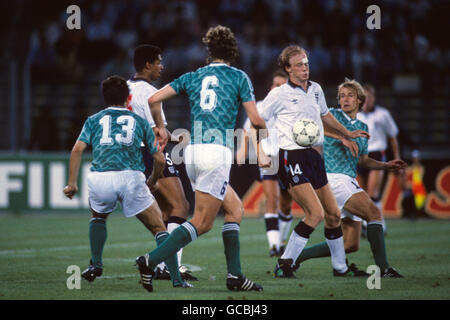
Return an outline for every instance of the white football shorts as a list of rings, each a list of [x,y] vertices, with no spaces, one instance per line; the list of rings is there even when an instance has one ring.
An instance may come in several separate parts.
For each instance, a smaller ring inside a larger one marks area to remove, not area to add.
[[[193,191],[199,191],[207,193],[220,200],[224,199],[227,188],[231,166],[233,159],[233,155],[230,149],[224,146],[216,144],[189,144],[184,151],[184,160],[187,174],[190,180]]]
[[[345,174],[327,173],[327,178],[333,193],[337,201],[338,205],[341,210],[341,219],[348,218],[354,221],[362,221],[361,218],[348,212],[348,211],[343,208],[348,199],[353,195],[360,192],[365,192],[359,185],[356,179]]]
[[[115,208],[119,201],[122,205],[123,212],[126,217],[131,217],[140,213],[152,205],[155,200],[147,185],[144,173],[139,171],[129,170],[123,171],[91,172],[88,175],[88,184],[89,202],[92,209],[99,213],[111,213]]]

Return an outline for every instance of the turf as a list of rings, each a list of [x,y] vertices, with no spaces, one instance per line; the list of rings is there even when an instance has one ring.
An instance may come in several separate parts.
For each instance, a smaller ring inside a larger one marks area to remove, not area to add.
[[[173,289],[169,281],[154,281],[154,293],[148,293],[138,284],[139,276],[134,264],[135,257],[144,254],[156,246],[152,236],[136,219],[123,217],[120,213],[113,213],[108,220],[108,238],[104,253],[104,275],[91,283],[81,280],[81,289],[68,290],[66,282],[70,274],[66,273],[68,266],[77,265],[82,270],[88,265],[89,257],[88,224],[89,218],[87,214],[44,214],[12,215],[4,214],[0,216],[0,299],[7,300],[61,300],[114,299],[195,300],[243,300],[352,299],[403,299],[450,299],[450,221],[424,220],[413,221],[401,220],[389,220],[386,242],[389,262],[404,275],[405,279],[381,279],[381,290],[368,290],[365,279],[355,278],[336,278],[332,276],[330,257],[306,261],[297,273],[297,279],[276,279],[271,275],[277,259],[269,257],[263,218],[245,218],[241,225],[241,254],[242,268],[245,275],[264,286],[264,292],[230,292],[225,287],[226,268],[221,233],[223,219],[218,217],[212,230],[184,248],[182,263],[191,267],[200,281],[191,283],[196,287],[189,289]],[[373,263],[367,240],[361,239],[360,250],[347,256],[349,260],[364,269]],[[323,224],[312,234],[309,244],[323,241]]]

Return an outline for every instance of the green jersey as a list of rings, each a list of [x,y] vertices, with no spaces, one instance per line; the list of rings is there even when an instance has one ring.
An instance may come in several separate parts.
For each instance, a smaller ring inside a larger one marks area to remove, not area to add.
[[[141,117],[125,108],[115,107],[109,107],[89,117],[85,123],[78,139],[93,147],[93,158],[91,171],[113,171],[134,170],[143,171],[145,169],[140,148],[142,142],[148,146],[152,154],[158,151],[154,145],[155,139],[153,131],[147,122]]]
[[[342,144],[339,140],[325,136],[323,148],[324,152],[325,167],[327,173],[338,173],[345,174],[352,177],[357,177],[357,166],[359,158],[362,155],[368,154],[368,139],[364,137],[361,137],[354,139],[358,146],[359,152],[358,156],[354,157],[349,149]],[[359,130],[367,131],[368,129],[366,124],[357,119],[353,120],[340,109],[330,109],[330,111],[337,120],[346,128],[350,131]]]
[[[246,73],[238,69],[223,63],[212,63],[204,67],[198,69],[194,72],[190,72],[183,75],[171,82],[170,86],[175,90],[177,94],[184,93],[188,95],[190,107],[191,127],[191,143],[196,144],[219,144],[233,148],[233,139],[235,124],[239,106],[241,102],[255,101],[252,84]]]

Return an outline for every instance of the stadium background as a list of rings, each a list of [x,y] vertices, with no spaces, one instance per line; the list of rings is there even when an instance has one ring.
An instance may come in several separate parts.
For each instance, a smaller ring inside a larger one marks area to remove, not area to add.
[[[276,69],[276,58],[284,46],[293,43],[301,44],[309,52],[311,79],[323,85],[329,107],[336,105],[335,93],[337,84],[347,77],[374,84],[377,89],[377,102],[390,110],[400,129],[399,139],[402,158],[410,162],[413,148],[421,151],[424,183],[428,193],[425,211],[417,214],[443,218],[450,218],[450,109],[449,105],[450,81],[450,52],[448,35],[444,33],[450,1],[342,1],[270,0],[113,1],[34,1],[20,0],[12,2],[1,1],[0,8],[2,12],[0,78],[0,212],[41,212],[69,210],[79,211],[87,208],[86,191],[81,181],[81,197],[73,201],[65,200],[61,191],[65,183],[69,153],[87,115],[97,112],[103,105],[99,83],[108,75],[117,74],[129,79],[133,74],[132,51],[137,44],[148,43],[160,46],[163,50],[164,72],[155,86],[160,87],[185,72],[193,70],[205,63],[206,54],[201,39],[208,27],[217,24],[229,26],[237,36],[241,56],[235,65],[248,73],[254,85],[257,100],[263,99],[270,85],[272,72]],[[236,168],[231,171],[231,183],[244,199],[248,215],[259,215],[261,193],[253,183],[257,173],[255,168]],[[169,129],[189,128],[187,98],[179,97],[164,104],[169,123]],[[404,202],[395,181],[388,179],[383,196],[384,208],[388,216],[401,217],[410,204]],[[381,30],[370,30],[366,27],[367,7],[375,3],[381,8]],[[81,30],[69,30],[66,26],[67,6],[77,4],[81,10]],[[187,195],[192,204],[192,195],[184,172],[180,167]],[[239,114],[238,125],[242,125],[243,117]],[[251,175],[242,173],[248,169],[253,170]],[[83,172],[87,172],[89,155]]]

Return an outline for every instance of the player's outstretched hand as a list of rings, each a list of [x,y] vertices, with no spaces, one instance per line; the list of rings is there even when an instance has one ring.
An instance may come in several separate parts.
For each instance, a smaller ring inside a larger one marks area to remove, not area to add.
[[[359,149],[357,144],[355,141],[344,139],[342,139],[342,144],[349,149],[353,156],[353,157],[357,157],[358,155]]]
[[[67,185],[63,190],[64,194],[70,199],[75,195],[78,190],[78,187],[75,185]]]
[[[397,171],[405,169],[407,167],[407,163],[402,160],[398,159],[394,160],[392,160],[388,162],[386,162],[386,169],[392,171]]]
[[[154,130],[155,136],[157,141],[159,145],[160,146],[156,148],[160,151],[163,151],[165,148],[168,142],[168,137],[167,133],[166,128],[160,128],[156,127],[152,130]]]
[[[354,139],[359,137],[363,137],[370,138],[370,137],[369,133],[363,130],[353,130],[355,131],[350,131],[349,136],[350,138]]]

